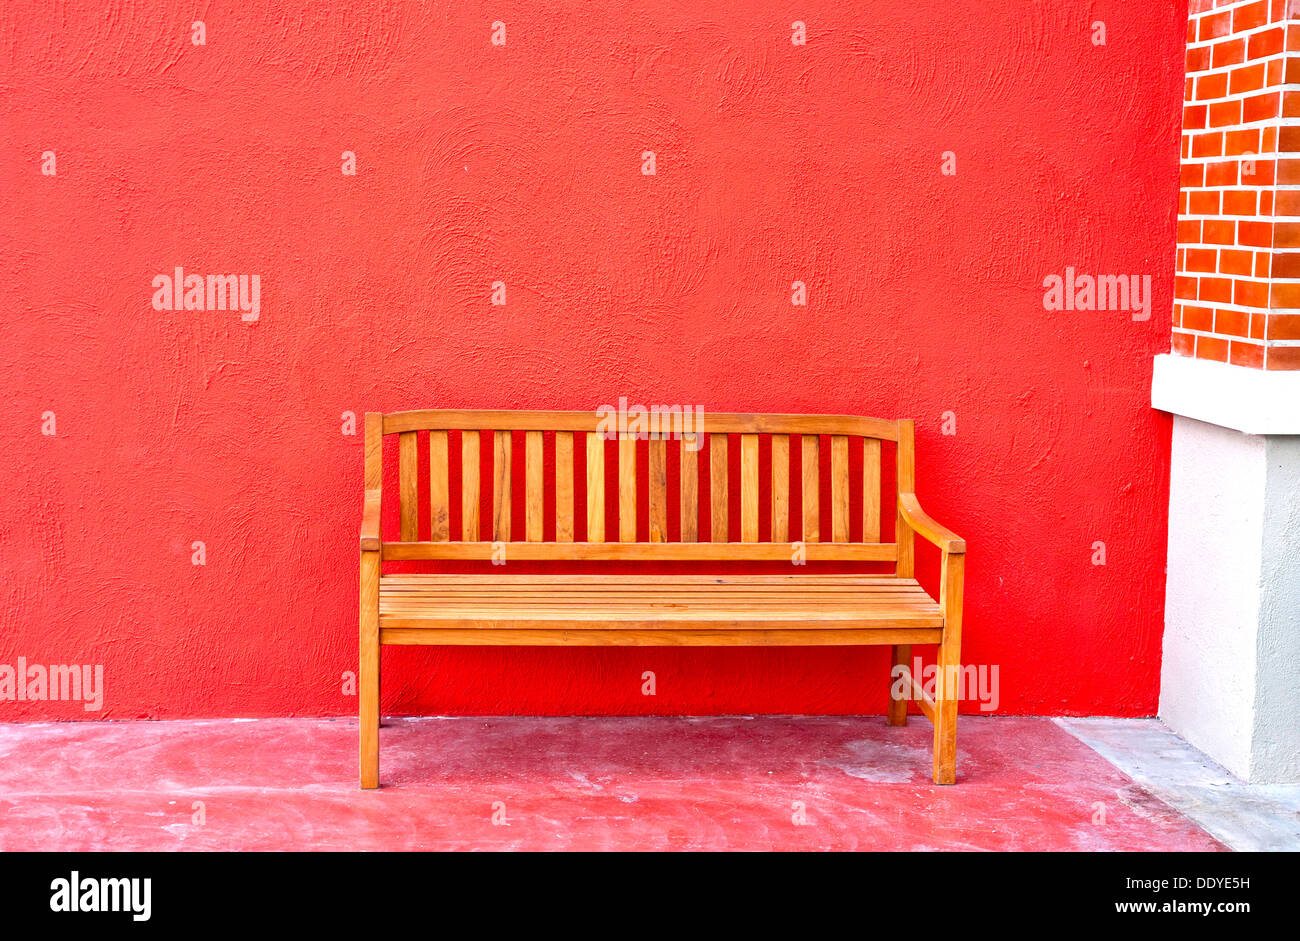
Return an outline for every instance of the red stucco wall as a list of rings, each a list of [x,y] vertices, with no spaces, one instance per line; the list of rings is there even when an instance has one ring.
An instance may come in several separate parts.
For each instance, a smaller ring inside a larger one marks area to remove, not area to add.
[[[1169,348],[1185,4],[947,3],[366,4],[252,1],[209,5],[7,2],[0,10],[0,230],[3,234],[0,452],[7,470],[0,514],[0,662],[104,664],[104,711],[87,714],[79,703],[0,702],[0,719],[353,713],[339,677],[355,668],[357,533],[361,507],[362,437],[341,435],[342,413],[422,407],[594,408],[620,397],[728,411],[842,412],[917,419],[919,491],[927,510],[970,540],[965,660],[999,667],[1003,712],[1149,714],[1155,709],[1162,626],[1168,420],[1149,408],[1150,357]],[[868,712],[884,708],[884,650],[406,649],[385,651],[385,709],[414,712]],[[155,311],[152,279],[179,266],[190,272],[261,275],[260,319],[246,324],[235,311]],[[1154,276],[1151,312],[1044,310],[1044,277],[1076,270]],[[809,305],[790,305],[792,281],[807,282]],[[490,305],[491,282],[507,282],[507,307]],[[641,696],[642,671],[656,671],[658,696]],[[807,45],[791,45],[793,20],[807,23]],[[490,43],[494,20],[507,22],[506,46]],[[193,541],[206,543],[207,565],[191,565]],[[194,18],[205,20],[206,45],[191,44]],[[644,150],[656,152],[657,175],[641,174]],[[341,173],[341,152],[356,153],[356,176]],[[956,176],[940,173],[945,151],[956,155]],[[956,435],[941,434],[945,411],[955,412]],[[56,175],[42,174],[44,152],[55,151]],[[1091,564],[1101,540],[1108,565]]]

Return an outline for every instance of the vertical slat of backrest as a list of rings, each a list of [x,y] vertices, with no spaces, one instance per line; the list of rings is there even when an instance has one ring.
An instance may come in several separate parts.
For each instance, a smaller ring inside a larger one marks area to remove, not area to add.
[[[832,541],[836,543],[849,543],[850,526],[849,521],[849,482],[848,437],[840,435],[831,436],[831,478],[832,520]]]
[[[586,492],[587,514],[587,542],[603,542],[605,538],[605,439],[601,433],[586,433]]]
[[[365,413],[365,439],[364,444],[365,486],[367,490],[382,490],[382,456],[383,436],[382,425],[384,416],[380,413]]]
[[[876,543],[880,542],[881,490],[881,440],[867,437],[864,441],[863,464],[863,543]]]
[[[698,432],[688,438],[683,435],[680,458],[680,493],[681,543],[698,542],[699,536],[698,476],[699,470],[699,447],[703,439]]]
[[[462,431],[461,479],[462,483],[462,540],[468,542],[480,541],[480,438],[479,431]]]
[[[418,472],[417,431],[399,433],[399,490],[400,512],[400,540],[406,542],[418,541]]]
[[[759,442],[757,434],[741,434],[741,442],[740,461],[741,493],[741,542],[752,543],[758,541],[759,463]]]
[[[625,434],[618,439],[618,476],[619,542],[636,542],[636,478],[635,474],[636,438]]]
[[[898,421],[898,440],[896,457],[897,475],[897,489],[899,493],[913,493],[915,488],[914,443],[914,424],[911,419]],[[903,518],[900,510],[897,517],[895,541],[897,545],[898,558],[896,571],[898,576],[910,578],[914,576],[914,533]]]
[[[820,444],[819,437],[815,435],[802,435],[802,514],[803,520],[802,541],[806,543],[817,543],[820,538],[820,504],[819,500],[820,470],[819,466]]]
[[[448,541],[450,537],[449,526],[449,479],[448,456],[448,431],[433,430],[429,432],[430,476],[430,494],[431,540],[436,541]]]
[[[383,444],[383,413],[365,413],[364,442],[364,473],[366,490],[382,490],[383,470],[382,454]],[[378,571],[374,575],[378,579]]]
[[[773,435],[771,439],[771,456],[772,500],[771,523],[771,542],[784,542],[789,540],[789,435]]]
[[[494,437],[493,539],[504,542],[511,540],[511,514],[512,504],[511,483],[511,464],[512,436],[510,431],[496,431]]]
[[[649,542],[666,542],[668,537],[667,514],[667,442],[662,438],[656,438],[648,441],[648,498]]]
[[[543,431],[527,431],[525,435],[525,478],[526,482],[525,501],[525,537],[527,542],[541,542],[543,537],[544,494]]]
[[[726,434],[710,434],[710,477],[711,541],[715,543],[725,543],[729,541],[728,524],[729,516],[728,493],[728,439]]]
[[[557,432],[555,438],[555,475],[556,526],[555,533],[557,542],[572,542],[574,538],[574,462],[573,455],[574,439],[573,432]]]
[[[760,460],[759,433],[739,432],[740,521],[738,535],[729,526],[729,434],[709,434],[711,541],[725,543],[734,537],[747,544],[759,541]],[[430,539],[438,543],[454,538],[450,531],[450,436],[446,430],[429,429]],[[404,542],[420,541],[418,436],[422,431],[398,432],[400,538]],[[533,543],[545,539],[544,431],[521,431],[525,438],[525,538]],[[468,542],[486,538],[479,521],[481,432],[465,429],[461,435],[461,538]],[[848,435],[830,435],[830,541],[849,542],[851,497]],[[574,431],[556,432],[555,541],[574,541]],[[879,438],[863,438],[862,542],[877,543],[881,538],[883,444]],[[494,433],[493,515],[492,538],[509,542],[511,536],[512,432],[498,430]],[[789,434],[771,435],[771,540],[780,542],[790,539]],[[820,542],[820,435],[796,434],[801,446],[803,540]],[[668,542],[667,443],[663,439],[648,442],[649,541]],[[600,434],[587,433],[587,539],[593,542],[604,542],[605,440]],[[619,542],[637,541],[636,437],[619,438]],[[699,453],[683,438],[680,471],[681,542],[699,541]],[[914,422],[898,421],[896,458],[898,491],[905,494],[915,490]],[[366,489],[382,486],[382,416],[366,417]],[[914,534],[900,516],[896,529],[899,576],[914,577]]]

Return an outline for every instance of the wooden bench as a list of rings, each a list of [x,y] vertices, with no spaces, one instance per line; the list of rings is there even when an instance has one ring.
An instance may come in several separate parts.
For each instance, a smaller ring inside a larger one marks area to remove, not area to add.
[[[906,724],[908,691],[934,725],[933,781],[954,783],[965,542],[923,512],[915,495],[913,422],[839,416],[718,414],[705,416],[700,437],[607,440],[596,412],[427,410],[365,415],[365,498],[360,540],[360,648],[359,707],[361,788],[379,786],[380,645],[888,645],[892,647],[890,725]],[[510,563],[542,560],[684,562],[764,563],[762,574],[510,574]],[[381,540],[382,446],[388,435],[397,435],[399,540]],[[381,574],[381,563],[391,560],[496,560],[486,574]],[[913,578],[916,534],[941,551],[940,598],[932,599]],[[913,644],[938,644],[939,678],[931,698],[908,672]],[[892,542],[881,542],[881,465],[893,451],[896,486]],[[810,574],[800,562],[885,563],[885,574]],[[523,532],[512,526],[514,438],[523,439]],[[829,540],[822,539],[822,442],[829,443]],[[617,490],[611,526],[606,521],[606,460]],[[728,487],[733,476],[739,482],[739,525],[732,518]],[[575,515],[575,494],[585,483],[585,526]],[[459,488],[459,519],[452,533],[452,486]],[[767,524],[760,529],[760,493],[766,493]],[[772,562],[796,563],[773,575]],[[862,509],[850,518],[853,490]],[[491,508],[491,519],[480,520],[480,505]],[[792,482],[791,457],[800,459]]]

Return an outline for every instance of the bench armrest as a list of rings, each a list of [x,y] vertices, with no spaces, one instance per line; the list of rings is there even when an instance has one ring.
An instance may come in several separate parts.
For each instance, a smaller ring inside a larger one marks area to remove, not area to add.
[[[360,537],[360,547],[362,551],[377,551],[381,548],[380,534],[381,489],[374,489],[365,491],[365,496]]]
[[[914,493],[900,493],[898,497],[898,508],[901,515],[906,522],[914,531],[946,553],[953,554],[963,554],[966,550],[966,542],[955,533],[937,522],[922,509]]]

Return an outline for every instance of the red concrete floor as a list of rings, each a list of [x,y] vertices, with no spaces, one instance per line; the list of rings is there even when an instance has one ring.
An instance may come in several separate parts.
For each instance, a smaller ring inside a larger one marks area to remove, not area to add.
[[[363,792],[356,787],[356,720],[296,719],[0,724],[0,850],[469,850],[719,850],[1220,850],[1222,845],[1046,718],[962,717],[959,735],[959,784],[944,788],[930,784],[930,725],[917,717],[904,729],[888,728],[881,717],[546,718],[389,719],[381,734],[383,789]],[[800,804],[807,823],[795,824]]]

